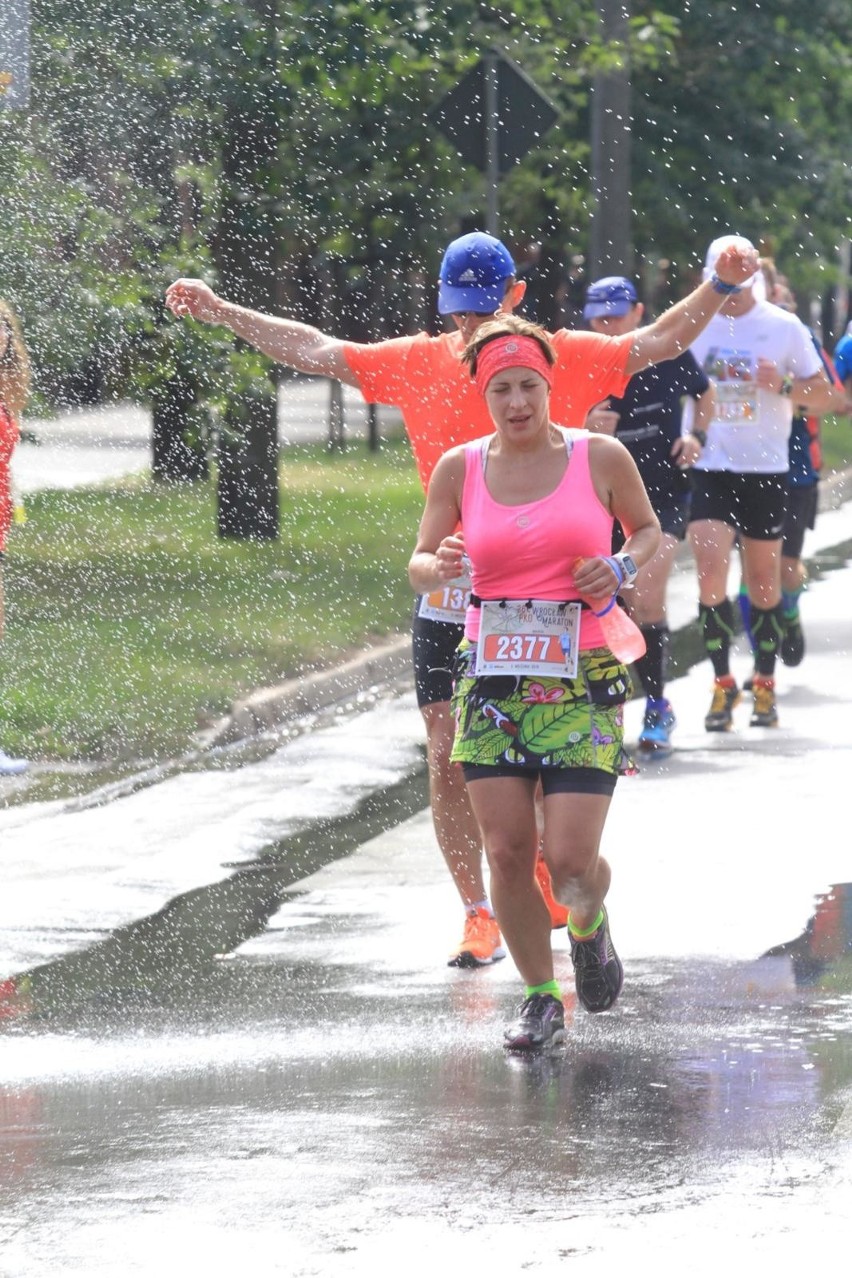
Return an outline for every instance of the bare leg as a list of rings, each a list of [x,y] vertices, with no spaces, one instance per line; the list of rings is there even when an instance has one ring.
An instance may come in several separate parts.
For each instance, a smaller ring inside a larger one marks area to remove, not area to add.
[[[557,897],[569,906],[572,924],[580,931],[588,929],[595,923],[610,885],[611,871],[608,863],[600,854],[600,844],[611,801],[611,796],[583,793],[556,793],[545,797],[545,821],[544,856],[549,865]]]
[[[700,602],[709,607],[719,605],[727,596],[727,584],[730,556],[735,540],[735,530],[724,522],[716,520],[700,520],[690,523],[688,533],[698,572]]]
[[[781,540],[766,541],[743,537],[741,549],[749,598],[754,606],[763,609],[775,608],[781,599]]]
[[[491,873],[492,898],[497,918],[506,943],[526,985],[543,984],[553,979],[550,915],[535,879],[535,866],[538,844],[535,804],[536,780],[518,776],[476,780],[469,787],[473,808],[482,830]]]
[[[449,762],[455,727],[448,701],[422,706],[421,711],[426,726],[432,817],[438,843],[458,892],[466,908],[486,898],[488,894],[484,883],[482,863],[482,840],[471,805],[461,768]]]
[[[781,561],[782,569],[782,584],[783,590],[793,594],[804,587],[807,578],[807,574],[803,561],[799,558],[794,558],[783,556]]]

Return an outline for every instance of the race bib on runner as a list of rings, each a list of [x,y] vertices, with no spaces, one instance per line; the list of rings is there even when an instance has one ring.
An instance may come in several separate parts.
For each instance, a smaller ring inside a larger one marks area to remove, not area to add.
[[[520,675],[557,678],[577,678],[581,606],[578,601],[565,604],[546,600],[514,601],[482,601],[475,675]]]
[[[714,419],[729,425],[756,423],[759,415],[758,402],[759,389],[756,380],[753,360],[748,352],[724,348],[714,348],[705,360],[704,371],[714,381],[715,391]]]
[[[469,605],[471,590],[470,576],[466,573],[426,595],[421,596],[418,614],[421,618],[458,625],[464,625],[466,612]]]

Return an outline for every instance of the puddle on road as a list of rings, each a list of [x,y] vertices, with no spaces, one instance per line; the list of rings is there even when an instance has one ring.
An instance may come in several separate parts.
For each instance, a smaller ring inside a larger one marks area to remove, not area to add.
[[[499,1047],[499,1015],[514,984],[497,969],[479,973],[431,973],[417,985],[388,976],[382,993],[373,965],[375,918],[347,920],[360,933],[361,959],[344,966],[324,918],[315,920],[327,959],[309,966],[299,960],[299,938],[274,960],[191,966],[153,1004],[126,1002],[120,988],[67,1035],[61,1021],[5,1042],[6,1082],[0,1091],[0,1258],[18,1278],[98,1271],[96,1256],[108,1255],[126,1275],[169,1272],[178,1241],[192,1236],[194,1263],[212,1276],[234,1272],[234,1239],[260,1272],[333,1278],[389,1271],[392,1258],[416,1243],[454,1274],[469,1244],[499,1272],[556,1274],[569,1258],[572,1272],[610,1273],[600,1259],[645,1250],[660,1272],[719,1273],[702,1261],[719,1237],[733,1250],[727,1270],[780,1237],[788,1260],[801,1241],[810,1256],[833,1223],[848,1225],[848,1098],[852,1084],[852,1007],[848,967],[841,994],[838,979],[850,952],[849,913],[852,885],[834,887],[794,947],[818,951],[826,960],[817,985],[796,986],[790,946],[750,964],[654,962],[634,966],[623,1000],[610,1016],[590,1017],[569,1007],[569,1040],[564,1052],[530,1060],[506,1059]]]

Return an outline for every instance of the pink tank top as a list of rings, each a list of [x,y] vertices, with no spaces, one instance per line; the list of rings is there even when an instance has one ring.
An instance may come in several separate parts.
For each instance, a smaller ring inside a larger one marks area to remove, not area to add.
[[[562,601],[578,600],[571,569],[576,558],[610,555],[613,519],[595,493],[589,467],[589,431],[564,431],[569,460],[564,475],[554,492],[540,500],[515,506],[500,505],[489,493],[486,483],[487,450],[492,436],[469,443],[465,450],[465,474],[462,501],[462,522],[466,552],[472,564],[472,593],[484,600],[531,598]],[[606,646],[599,620],[585,608],[581,618],[580,649]],[[472,606],[466,613],[465,636],[474,643],[479,636],[480,609]]]

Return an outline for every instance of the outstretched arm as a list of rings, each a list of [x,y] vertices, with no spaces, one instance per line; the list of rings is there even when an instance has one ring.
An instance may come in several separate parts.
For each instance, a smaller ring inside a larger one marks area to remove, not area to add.
[[[636,331],[625,371],[629,376],[653,364],[676,357],[691,345],[724,303],[727,293],[718,291],[712,280],[706,280],[688,296],[665,312],[653,323]],[[715,275],[724,285],[739,286],[759,269],[759,261],[756,249],[730,245],[720,254],[715,267]]]
[[[311,326],[292,320],[262,314],[226,301],[216,295],[206,283],[198,279],[182,278],[169,286],[165,296],[165,305],[177,316],[189,316],[202,322],[223,325],[260,352],[303,373],[329,377],[353,386],[359,385],[345,360],[343,342]]]

